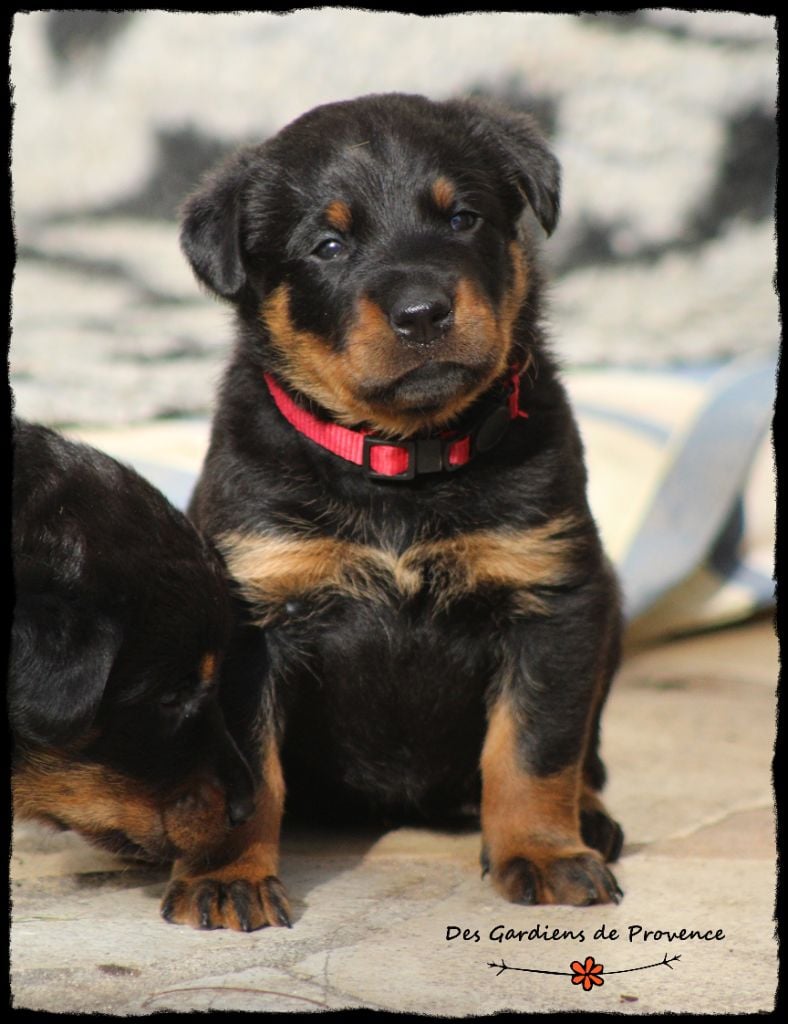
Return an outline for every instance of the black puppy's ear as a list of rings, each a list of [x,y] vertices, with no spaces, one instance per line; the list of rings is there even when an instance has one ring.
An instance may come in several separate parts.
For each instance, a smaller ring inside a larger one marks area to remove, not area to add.
[[[208,175],[196,192],[189,197],[182,206],[181,246],[198,279],[218,295],[231,301],[238,299],[247,281],[242,253],[241,240],[243,199],[253,147],[248,147],[235,154],[215,171]]]
[[[77,738],[91,726],[99,707],[111,669],[122,642],[121,630],[110,621],[67,600],[48,595],[20,596],[14,614],[9,675],[9,713],[12,727],[18,739],[36,744],[59,745]]]
[[[530,115],[512,110],[481,100],[464,101],[470,114],[473,127],[487,141],[493,144],[501,154],[511,181],[525,196],[531,208],[548,236],[552,233],[558,221],[560,206],[560,164],[548,147],[536,122]]]

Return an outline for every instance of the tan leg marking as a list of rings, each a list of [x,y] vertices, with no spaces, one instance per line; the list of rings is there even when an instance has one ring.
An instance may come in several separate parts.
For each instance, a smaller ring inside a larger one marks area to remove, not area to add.
[[[482,778],[482,828],[484,849],[494,885],[505,898],[513,902],[582,905],[615,900],[619,889],[597,853],[585,845],[580,836],[579,815],[581,768],[578,762],[553,775],[541,777],[530,774],[523,765],[517,742],[518,723],[509,700],[503,695],[492,709],[481,760]]]

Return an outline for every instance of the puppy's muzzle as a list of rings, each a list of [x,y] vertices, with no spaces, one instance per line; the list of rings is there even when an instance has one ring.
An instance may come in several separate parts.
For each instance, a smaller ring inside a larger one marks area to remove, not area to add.
[[[214,777],[224,791],[228,822],[233,827],[243,824],[253,814],[255,803],[255,785],[253,775],[245,759],[228,730],[221,710],[216,702],[212,702],[206,710],[206,717],[213,730],[215,746]]]

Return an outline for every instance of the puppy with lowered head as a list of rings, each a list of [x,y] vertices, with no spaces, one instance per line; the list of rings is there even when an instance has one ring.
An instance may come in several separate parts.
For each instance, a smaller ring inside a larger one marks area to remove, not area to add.
[[[230,629],[230,606],[222,561],[182,514],[136,472],[89,446],[72,442],[44,427],[18,420],[14,422],[12,551],[15,589],[9,680],[9,710],[13,736],[13,805],[15,815],[74,830],[111,852],[153,861],[197,861],[251,814],[254,780],[227,728],[217,695],[219,665]]]

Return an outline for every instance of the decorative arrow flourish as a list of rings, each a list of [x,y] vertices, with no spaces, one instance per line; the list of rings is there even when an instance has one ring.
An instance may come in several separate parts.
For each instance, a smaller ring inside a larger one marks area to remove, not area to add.
[[[570,977],[573,984],[581,985],[585,991],[589,991],[595,986],[600,986],[604,984],[602,976],[604,969],[603,965],[595,962],[593,957],[588,956],[583,963],[574,960],[570,965],[570,972],[545,970],[541,969],[514,967],[506,964],[502,958],[500,963],[488,963],[487,967],[498,968],[497,977],[509,969],[523,972],[549,974]],[[680,960],[680,954],[675,955],[669,959],[666,953],[662,960],[654,963],[637,967],[606,972],[608,977],[614,974],[628,973],[660,966],[665,966],[672,970],[671,963]]]

